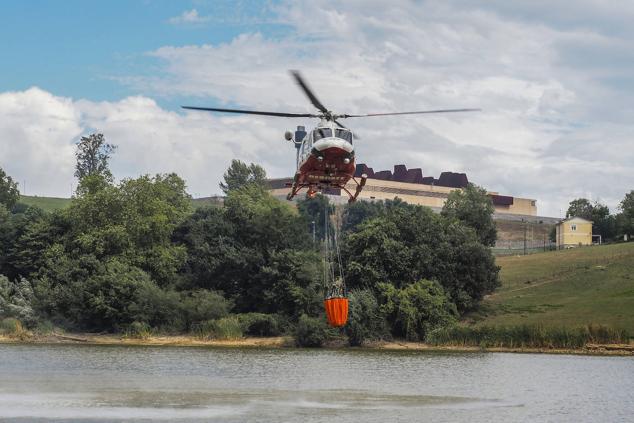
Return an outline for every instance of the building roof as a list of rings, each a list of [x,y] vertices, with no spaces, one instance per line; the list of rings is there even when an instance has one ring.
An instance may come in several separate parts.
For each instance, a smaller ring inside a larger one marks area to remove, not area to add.
[[[563,219],[557,223],[560,224],[571,221],[575,221],[579,222],[579,221],[587,223],[593,223],[593,222],[587,219],[581,217],[575,216],[571,216],[571,217],[564,219]]]
[[[375,171],[364,163],[356,164],[355,177],[359,177],[365,173],[369,178],[389,181],[409,183],[441,186],[455,188],[465,188],[469,182],[466,173],[446,172],[442,172],[438,179],[431,176],[423,177],[423,173],[421,168],[407,169],[406,165],[400,164],[394,165],[393,172],[389,170]]]

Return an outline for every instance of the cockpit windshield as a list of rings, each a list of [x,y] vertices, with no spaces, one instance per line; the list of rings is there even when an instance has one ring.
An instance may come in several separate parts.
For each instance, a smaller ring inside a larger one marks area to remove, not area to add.
[[[335,136],[339,138],[341,138],[351,143],[352,143],[352,134],[349,130],[343,129],[335,129]]]
[[[316,141],[320,139],[325,138],[332,137],[332,130],[329,128],[318,128],[314,130],[313,135],[313,141]]]

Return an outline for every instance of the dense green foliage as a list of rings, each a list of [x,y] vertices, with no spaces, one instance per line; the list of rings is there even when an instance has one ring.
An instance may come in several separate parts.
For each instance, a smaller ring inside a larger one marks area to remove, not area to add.
[[[446,296],[442,288],[437,283],[425,280],[421,280],[400,289],[391,284],[383,283],[379,287],[383,314],[384,312],[395,336],[414,341],[424,340],[426,336],[430,331],[450,325],[455,323],[457,315],[456,307]]]
[[[20,194],[16,182],[9,176],[5,172],[1,167],[0,170],[0,205],[5,207],[7,210],[11,210],[20,198]]]
[[[378,284],[389,282],[399,289],[422,279],[436,280],[460,312],[469,309],[478,303],[484,295],[493,291],[499,285],[494,257],[488,247],[482,244],[474,230],[458,221],[435,214],[428,208],[409,205],[399,201],[395,202],[387,201],[379,215],[356,226],[356,231],[346,234],[342,251],[346,268],[347,281],[351,287],[366,287],[377,290]]]
[[[452,219],[457,219],[475,230],[478,237],[481,243],[488,246],[494,246],[497,236],[496,226],[492,217],[494,210],[493,204],[485,189],[476,186],[470,183],[467,187],[461,190],[453,190],[449,195],[443,207],[441,214],[445,217]]]
[[[212,289],[221,291],[235,303],[234,312],[282,313],[296,318],[303,313],[315,314],[320,306],[320,289],[318,277],[318,267],[319,255],[313,249],[308,231],[301,216],[294,209],[270,196],[262,187],[249,185],[229,193],[224,208],[199,208],[177,228],[173,236],[175,243],[184,247],[188,252],[181,275],[181,287],[188,289]]]
[[[353,290],[349,295],[349,312],[348,321],[346,328],[349,344],[353,346],[359,346],[368,341],[390,337],[386,320],[384,314],[380,308],[376,297],[372,291],[367,289],[361,290]]]
[[[318,318],[312,317],[302,314],[297,323],[294,334],[297,346],[304,347],[321,347],[328,338],[328,328],[323,318]]]
[[[618,233],[621,235],[625,234],[634,235],[634,190],[633,190],[626,194],[619,206],[621,213],[617,217],[617,222]]]
[[[32,326],[36,323],[37,319],[32,306],[34,295],[32,287],[28,281],[24,279],[14,282],[9,281],[7,277],[0,275],[0,319],[13,318]]]

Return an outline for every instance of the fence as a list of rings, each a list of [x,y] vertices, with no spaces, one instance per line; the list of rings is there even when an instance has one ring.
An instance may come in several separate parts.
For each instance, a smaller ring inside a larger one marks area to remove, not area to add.
[[[556,248],[556,244],[548,240],[534,240],[529,239],[525,240],[498,240],[492,250],[495,255],[522,255],[555,250]]]

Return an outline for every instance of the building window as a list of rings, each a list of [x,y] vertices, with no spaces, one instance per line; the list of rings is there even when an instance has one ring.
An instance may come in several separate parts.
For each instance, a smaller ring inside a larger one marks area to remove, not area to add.
[[[577,227],[576,228],[576,224],[571,224],[571,229],[572,231],[576,231]]]

